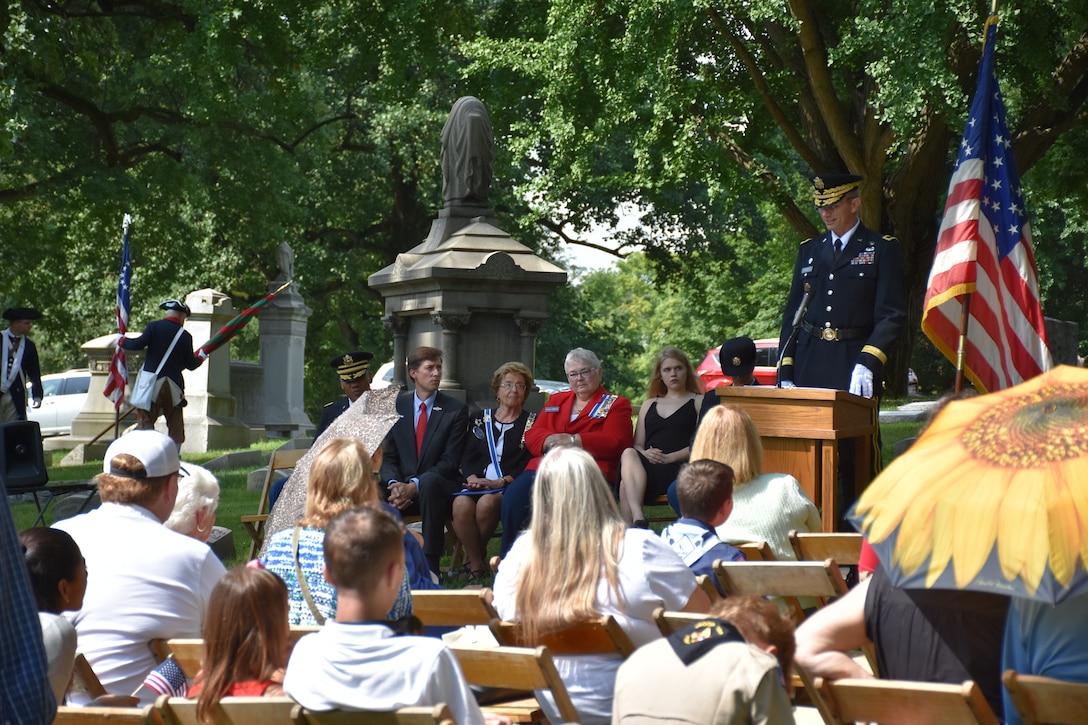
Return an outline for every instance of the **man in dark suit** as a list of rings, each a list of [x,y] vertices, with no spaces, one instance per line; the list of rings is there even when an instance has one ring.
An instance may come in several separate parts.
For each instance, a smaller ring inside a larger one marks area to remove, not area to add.
[[[191,313],[190,308],[179,300],[171,299],[160,304],[160,309],[165,311],[165,319],[150,322],[138,338],[120,338],[117,343],[126,350],[148,349],[142,370],[153,373],[158,370],[156,383],[149,410],[137,409],[137,429],[153,429],[156,421],[161,414],[165,416],[169,435],[180,448],[185,439],[183,409],[185,405],[183,369],[193,370],[199,367],[207,357],[203,352],[199,356],[194,354],[192,337],[183,327],[187,318]]]
[[[415,385],[397,397],[397,410],[401,417],[385,439],[381,477],[388,485],[388,502],[405,513],[420,513],[423,521],[424,553],[432,572],[438,573],[444,545],[444,525],[451,514],[453,493],[461,488],[459,467],[467,430],[467,411],[463,403],[439,391],[442,371],[442,351],[431,347],[418,347],[408,355],[408,375]]]
[[[335,357],[330,362],[330,366],[336,370],[345,396],[324,406],[315,435],[315,440],[344,412],[366,391],[370,389],[371,378],[369,368],[373,353],[365,351],[355,351]]]
[[[42,314],[34,308],[8,308],[3,313],[3,318],[9,322],[9,328],[0,335],[0,401],[0,423],[23,421],[27,420],[27,383],[32,384],[32,408],[41,406],[43,394],[38,355],[35,344],[27,337],[35,322]]]
[[[836,389],[867,397],[879,397],[887,355],[898,340],[906,319],[905,285],[899,244],[893,236],[883,236],[865,227],[859,219],[861,177],[849,174],[821,174],[813,176],[814,202],[827,231],[801,243],[781,326],[779,382],[784,389],[798,386]],[[855,499],[853,442],[845,439],[840,445],[838,513],[841,530],[853,530],[843,517]],[[798,330],[794,330],[794,320],[800,314]],[[879,449],[873,462],[879,468]]]

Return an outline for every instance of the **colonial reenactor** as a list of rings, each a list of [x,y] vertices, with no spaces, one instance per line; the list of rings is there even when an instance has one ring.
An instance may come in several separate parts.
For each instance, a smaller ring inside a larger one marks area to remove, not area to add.
[[[41,312],[33,308],[13,307],[3,311],[3,318],[9,322],[8,329],[0,334],[0,407],[0,423],[27,420],[27,383],[32,384],[32,407],[37,408],[41,405],[43,394],[38,354],[34,342],[27,337],[35,321],[41,318]]]
[[[374,353],[364,351],[354,351],[334,357],[330,362],[330,366],[337,371],[341,387],[346,396],[325,405],[315,435],[316,440],[332,423],[340,415],[366,391],[370,389],[371,378],[369,368]]]

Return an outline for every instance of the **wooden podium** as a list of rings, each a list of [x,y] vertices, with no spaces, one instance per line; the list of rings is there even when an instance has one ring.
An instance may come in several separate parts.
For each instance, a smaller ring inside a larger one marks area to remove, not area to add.
[[[878,431],[878,405],[876,400],[853,395],[845,391],[817,388],[782,389],[756,386],[735,387],[721,386],[715,390],[723,404],[732,404],[742,408],[752,417],[760,434],[764,450],[763,472],[789,473],[796,478],[821,512],[823,532],[834,532],[836,527],[838,440],[855,438],[855,495],[859,494],[871,480],[871,462]]]

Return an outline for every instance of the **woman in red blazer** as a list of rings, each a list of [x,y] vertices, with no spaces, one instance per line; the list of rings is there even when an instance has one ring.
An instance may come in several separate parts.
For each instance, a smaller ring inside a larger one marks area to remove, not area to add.
[[[523,473],[507,486],[503,497],[501,518],[503,530],[500,555],[505,555],[528,522],[531,511],[531,496],[537,468],[544,453],[556,446],[571,445],[585,449],[594,459],[609,483],[615,483],[618,471],[618,462],[622,452],[633,444],[632,409],[630,401],[622,396],[609,394],[601,385],[603,371],[599,360],[593,352],[583,348],[575,348],[567,354],[564,365],[572,390],[551,395],[532,427],[525,434],[525,442],[533,457]]]

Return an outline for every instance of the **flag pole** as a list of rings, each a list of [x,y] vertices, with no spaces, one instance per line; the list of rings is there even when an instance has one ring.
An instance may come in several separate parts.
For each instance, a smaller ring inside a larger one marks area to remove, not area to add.
[[[972,293],[968,293],[963,296],[963,301],[961,307],[960,332],[958,340],[958,344],[956,362],[956,371],[954,392],[957,396],[962,392],[967,341],[967,331],[969,323],[969,315],[971,296]]]

